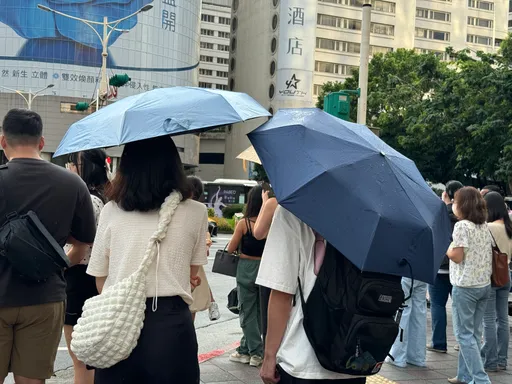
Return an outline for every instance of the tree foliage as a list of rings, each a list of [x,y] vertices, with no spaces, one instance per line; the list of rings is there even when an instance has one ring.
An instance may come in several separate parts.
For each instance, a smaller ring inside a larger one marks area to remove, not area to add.
[[[369,65],[369,89],[367,122],[372,126],[380,129],[382,139],[415,161],[423,175],[431,181],[444,182],[450,179],[479,179],[512,181],[512,42],[509,37],[502,44],[499,54],[476,53],[465,50],[458,52],[448,48],[451,62],[442,62],[433,54],[417,54],[413,51],[400,49],[394,52],[374,56]],[[357,88],[358,72],[343,83],[328,83],[323,86],[317,105],[321,109],[324,95],[333,91]],[[351,112],[356,114],[356,99]]]

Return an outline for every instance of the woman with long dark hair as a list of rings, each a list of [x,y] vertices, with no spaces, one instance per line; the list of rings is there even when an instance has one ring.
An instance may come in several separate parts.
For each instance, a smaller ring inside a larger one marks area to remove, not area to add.
[[[482,355],[485,369],[489,372],[493,372],[506,369],[508,361],[509,329],[508,302],[510,287],[510,282],[503,287],[493,287],[490,294],[484,316],[484,345],[482,349]],[[503,197],[498,192],[488,192],[484,198],[487,204],[487,218],[488,226],[493,238],[502,253],[507,253],[509,265],[510,264],[512,252],[512,224]]]
[[[256,280],[266,240],[259,240],[254,237],[253,230],[263,203],[261,186],[255,186],[249,193],[244,219],[237,224],[234,235],[228,246],[228,252],[233,253],[240,247],[240,257],[236,276],[239,299],[240,315],[240,322],[243,333],[241,343],[236,352],[231,355],[230,360],[256,367],[260,366],[263,360],[263,346],[261,334],[261,322],[259,290]]]
[[[67,284],[66,291],[67,294],[64,332],[69,352],[73,362],[74,370],[74,384],[92,384],[94,381],[94,371],[88,370],[85,365],[77,359],[70,349],[73,329],[82,313],[82,308],[86,300],[98,294],[94,278],[86,273],[87,267],[91,253],[89,248],[86,257],[81,260],[78,264],[73,266],[65,271],[65,276]],[[94,149],[71,154],[68,162],[66,166],[69,170],[79,175],[85,183],[90,193],[96,221],[98,224],[99,217],[105,203],[104,193],[105,189],[108,184],[107,165],[107,157],[105,151],[98,149]],[[65,247],[70,260],[74,260],[73,253],[78,251],[77,247],[70,244]]]
[[[190,384],[199,384],[198,349],[196,335],[189,306],[192,302],[192,288],[199,285],[197,274],[200,266],[207,263],[205,235],[207,228],[207,213],[205,205],[190,199],[190,191],[177,148],[169,136],[128,143],[125,147],[115,176],[106,192],[109,201],[102,211],[87,273],[95,277],[99,292],[130,276],[140,267],[150,239],[158,228],[162,204],[169,196],[178,194],[181,201],[173,211],[165,238],[158,245],[158,255],[146,274],[146,307],[144,324],[137,345],[128,358],[109,368],[96,370],[95,384],[177,383]]]

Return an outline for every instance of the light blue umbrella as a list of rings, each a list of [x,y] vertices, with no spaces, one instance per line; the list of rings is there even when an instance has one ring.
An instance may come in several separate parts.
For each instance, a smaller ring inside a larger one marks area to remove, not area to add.
[[[140,140],[167,135],[177,135],[201,132],[219,126],[227,125],[260,117],[267,117],[271,114],[247,94],[218,90],[189,87],[173,87],[171,88],[161,88],[122,99],[90,115],[71,125],[55,152],[54,157],[89,149],[113,147]]]

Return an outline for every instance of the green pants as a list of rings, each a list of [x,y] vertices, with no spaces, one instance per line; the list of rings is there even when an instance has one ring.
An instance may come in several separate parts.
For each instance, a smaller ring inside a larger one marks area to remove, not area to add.
[[[240,313],[240,324],[243,332],[243,336],[241,340],[240,346],[237,350],[239,354],[263,357],[263,345],[261,335],[261,324],[259,294],[259,287],[255,284],[260,264],[259,260],[240,259],[238,264],[236,281],[238,289]]]

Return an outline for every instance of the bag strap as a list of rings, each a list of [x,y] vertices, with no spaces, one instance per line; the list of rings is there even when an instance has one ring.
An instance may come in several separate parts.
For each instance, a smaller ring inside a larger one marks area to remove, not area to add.
[[[500,254],[501,252],[501,251],[492,233],[492,232],[488,227],[488,230],[492,240],[492,247],[496,248],[496,249]]]
[[[0,191],[2,192],[1,194],[6,205],[6,207],[8,206],[7,203],[7,198],[6,189],[4,185],[4,172],[6,172],[8,168],[8,165],[6,164],[2,164],[4,165],[0,165]]]
[[[139,267],[135,273],[140,273],[146,275],[156,256],[157,261],[155,285],[155,295],[152,307],[154,313],[157,309],[158,287],[158,273],[160,250],[160,244],[166,236],[171,219],[176,209],[182,200],[182,196],[179,192],[173,191],[165,200],[160,209],[158,227],[149,240],[144,257]]]

